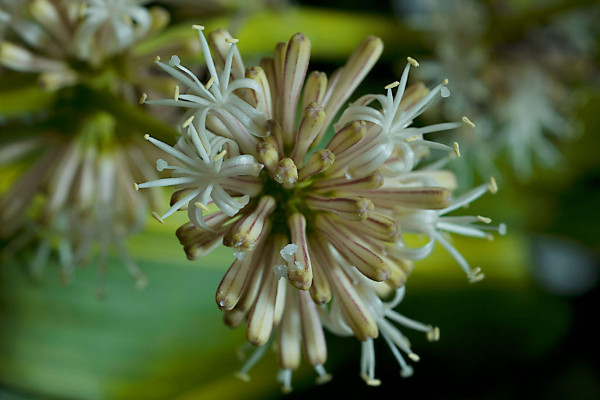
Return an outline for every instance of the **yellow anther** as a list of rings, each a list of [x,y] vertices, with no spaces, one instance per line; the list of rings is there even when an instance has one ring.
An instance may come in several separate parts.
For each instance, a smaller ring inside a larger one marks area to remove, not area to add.
[[[385,86],[384,89],[388,90],[389,89],[395,88],[395,87],[399,86],[400,83],[398,81],[394,81],[396,82],[393,82]]]
[[[456,155],[460,158],[461,157],[460,150],[458,142],[454,142],[453,145],[454,150]]]
[[[405,138],[404,141],[408,143],[413,142],[419,139],[420,138],[416,135],[408,138]]]
[[[174,97],[174,101],[178,101],[180,90],[179,91],[179,86],[177,85],[175,86]]]
[[[236,372],[235,375],[236,377],[245,382],[250,382],[251,378],[250,377],[247,373],[240,372]]]
[[[187,119],[186,119],[182,125],[183,128],[185,128],[189,126],[192,122],[194,118],[194,116],[192,116]]]
[[[139,104],[144,104],[147,98],[148,97],[146,93],[143,93],[141,97],[140,96]]]
[[[233,38],[227,38],[224,40],[228,43],[232,44],[234,43],[238,43],[239,41],[239,39]]]
[[[152,213],[152,217],[162,224],[164,224],[164,220],[161,218],[157,212],[153,211]]]
[[[440,335],[440,331],[439,327],[429,326],[429,330],[426,334],[427,340],[432,341],[430,342],[439,341]]]
[[[415,353],[409,353],[408,356],[409,358],[415,362],[416,362],[420,361],[420,357]]]
[[[227,152],[227,150],[222,150],[222,151],[213,157],[213,161],[217,161],[225,156]]]
[[[494,177],[490,177],[490,182],[488,186],[489,191],[493,194],[497,193],[498,191],[498,187]]]
[[[156,56],[154,60],[154,62],[157,62],[161,60],[160,56]]]
[[[488,224],[492,222],[491,218],[480,216],[478,214],[477,218],[479,221],[484,223]]]
[[[200,202],[195,202],[194,205],[202,210],[206,212],[208,212],[210,211],[208,207],[204,204]]]
[[[149,140],[150,139],[150,135],[149,134],[145,134],[144,137],[145,140]]]
[[[211,77],[205,85],[205,87],[208,91],[214,82],[215,80],[215,79],[214,75],[213,77],[212,75]]]
[[[447,78],[443,80],[442,83],[443,85],[447,85],[449,82],[449,81]]]
[[[407,61],[413,66],[415,67],[419,67],[419,63],[413,58],[411,57],[407,57]]]
[[[199,30],[197,31],[202,31],[206,28],[205,27],[201,25],[195,25],[197,24],[193,25],[192,24],[192,29]]]
[[[475,125],[468,117],[464,116],[463,115],[462,120],[463,122],[473,128],[475,127]]]
[[[138,191],[139,189],[139,187],[137,183],[133,183],[133,187],[135,191]]]
[[[484,279],[485,275],[481,273],[481,269],[478,267],[472,270],[467,276],[469,283],[476,283]]]

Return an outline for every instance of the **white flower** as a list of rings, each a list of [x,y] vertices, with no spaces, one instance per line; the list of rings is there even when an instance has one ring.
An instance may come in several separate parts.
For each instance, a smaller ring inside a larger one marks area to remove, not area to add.
[[[236,177],[248,176],[257,177],[262,167],[251,155],[240,155],[234,142],[225,138],[209,134],[205,131],[198,132],[189,119],[185,125],[187,132],[180,137],[176,145],[172,147],[147,135],[145,138],[181,163],[181,166],[172,166],[162,159],[157,160],[157,167],[158,171],[172,170],[172,177],[143,183],[135,185],[136,189],[154,187],[175,186],[180,189],[189,189],[160,219],[166,218],[186,204],[188,204],[188,213],[192,222],[199,226],[210,229],[203,219],[202,212],[207,210],[207,204],[211,201],[228,216],[233,216],[248,203],[249,195],[256,195],[256,189],[260,190],[261,186],[260,181],[237,181]],[[228,193],[234,191],[243,197],[233,197]]]

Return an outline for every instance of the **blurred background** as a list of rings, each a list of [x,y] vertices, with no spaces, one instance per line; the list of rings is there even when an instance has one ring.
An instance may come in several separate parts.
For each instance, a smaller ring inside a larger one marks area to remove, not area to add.
[[[508,226],[507,234],[490,241],[454,237],[454,243],[472,265],[481,267],[487,279],[470,286],[452,257],[441,249],[418,264],[407,285],[407,296],[398,309],[403,315],[441,327],[441,341],[432,344],[415,332],[405,332],[420,359],[411,378],[401,379],[395,359],[384,343],[376,343],[376,375],[383,385],[371,389],[359,378],[360,344],[354,339],[327,335],[330,356],[326,366],[335,379],[322,386],[314,385],[314,372],[305,364],[294,376],[294,391],[285,398],[324,398],[347,392],[366,396],[391,395],[444,399],[554,398],[600,399],[599,347],[592,326],[597,315],[600,242],[600,70],[599,66],[600,6],[588,1],[487,0],[365,1],[320,0],[292,1],[166,0],[145,3],[163,8],[171,17],[158,34],[134,48],[135,56],[164,51],[167,57],[177,48],[185,65],[203,65],[190,24],[204,24],[207,32],[224,26],[240,40],[239,47],[247,67],[272,53],[275,44],[303,31],[312,41],[311,69],[330,73],[342,64],[365,35],[379,35],[386,45],[381,59],[355,94],[380,93],[385,85],[399,78],[409,55],[421,64],[411,72],[410,82],[423,80],[429,87],[448,77],[451,96],[425,113],[419,123],[460,120],[466,114],[477,127],[439,136],[440,142],[460,142],[462,157],[447,164],[457,175],[463,191],[494,176],[500,189],[496,195],[486,195],[471,206],[468,215],[485,215]],[[77,269],[67,281],[60,257],[50,255],[35,278],[28,269],[30,244],[15,249],[15,236],[3,236],[0,275],[0,399],[273,399],[283,397],[276,380],[276,356],[269,351],[251,372],[252,380],[246,384],[233,376],[243,363],[245,335],[243,329],[229,330],[214,302],[214,291],[231,261],[231,249],[219,249],[199,261],[188,262],[173,232],[186,218],[174,215],[163,225],[149,218],[143,229],[127,238],[127,251],[148,281],[141,291],[118,253],[108,252],[107,268],[99,272],[95,261]],[[65,93],[78,87],[42,88],[37,74],[15,70],[5,65],[0,71],[0,193],[7,194],[31,164],[34,155],[13,161],[11,145],[18,135],[34,138],[55,122],[53,113]],[[161,129],[168,135],[176,115],[150,114],[152,107],[131,111],[141,135]],[[98,103],[90,105],[119,118],[119,110]],[[0,17],[10,12],[13,2],[2,0]],[[151,65],[146,82],[163,73]],[[12,37],[0,24],[0,42]],[[145,84],[137,82],[131,89],[135,94]],[[4,200],[1,212],[9,212]]]

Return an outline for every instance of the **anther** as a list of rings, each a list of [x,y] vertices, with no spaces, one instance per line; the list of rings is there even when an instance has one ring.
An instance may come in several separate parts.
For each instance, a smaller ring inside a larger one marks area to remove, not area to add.
[[[454,150],[456,155],[460,158],[461,157],[460,150],[458,142],[454,142],[453,145]]]
[[[141,97],[140,96],[139,104],[144,104],[147,98],[148,97],[146,93],[143,93]]]
[[[175,86],[174,97],[174,101],[178,101],[179,95],[180,89],[179,91],[179,86],[177,85]]]
[[[236,372],[235,375],[236,377],[245,382],[250,382],[251,378],[250,377],[247,373],[240,372]]]
[[[212,76],[211,77],[205,85],[205,87],[208,91],[210,89],[215,80],[215,78],[216,77]]]
[[[156,56],[154,60],[155,63],[160,61],[161,60],[160,56]]]
[[[161,218],[157,212],[153,211],[151,214],[153,218],[157,220],[159,223],[164,224],[164,220]]]
[[[420,138],[416,135],[408,138],[405,138],[404,141],[408,143],[413,142],[419,139]]]
[[[449,82],[449,81],[447,78],[443,80],[442,83],[443,85],[447,85]]]
[[[145,140],[149,141],[150,139],[150,135],[149,134],[145,134],[144,137]]]
[[[399,86],[399,82],[398,81],[394,81],[396,82],[393,82],[389,84],[384,87],[385,90],[391,89],[396,87]]]
[[[481,268],[477,267],[472,270],[467,276],[469,283],[475,283],[480,281],[484,279],[485,275],[481,272]]]
[[[227,151],[228,150],[222,150],[222,151],[213,157],[213,161],[217,161],[224,157],[226,155]]]
[[[420,361],[420,357],[415,353],[409,353],[408,356],[409,358],[415,362],[416,362]]]
[[[493,194],[497,193],[498,191],[498,187],[494,177],[492,177],[490,178],[490,182],[488,185],[488,190]]]
[[[484,223],[488,224],[492,222],[491,218],[480,216],[478,214],[477,218],[479,221]]]
[[[208,212],[210,211],[208,207],[204,204],[200,202],[195,202],[194,205],[198,208],[202,209],[203,211]]]
[[[135,191],[139,191],[139,187],[137,183],[133,183],[133,187]]]
[[[192,29],[199,30],[197,31],[202,31],[206,28],[205,27],[201,25],[195,25],[197,24],[193,25],[192,24]]]
[[[407,57],[407,61],[413,66],[415,67],[419,67],[419,63],[413,58],[411,57]]]
[[[427,340],[433,342],[439,341],[440,335],[440,331],[439,327],[435,326],[430,326],[429,329],[426,334]]]
[[[366,384],[369,386],[376,387],[381,385],[381,380],[377,379],[366,379]]]
[[[194,118],[194,116],[192,116],[187,119],[186,119],[182,125],[183,128],[185,128],[189,126],[192,122]]]
[[[225,40],[226,42],[231,44],[238,43],[239,41],[239,39],[233,38],[226,38]]]
[[[465,116],[463,116],[462,119],[463,122],[473,128],[475,128],[476,125],[467,117]]]

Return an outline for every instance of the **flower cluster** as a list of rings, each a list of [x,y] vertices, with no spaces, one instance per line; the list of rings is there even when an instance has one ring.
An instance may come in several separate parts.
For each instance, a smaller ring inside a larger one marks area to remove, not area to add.
[[[429,255],[437,241],[451,253],[473,283],[483,277],[478,267],[473,269],[445,237],[446,232],[477,237],[489,237],[489,230],[505,231],[503,226],[489,227],[490,219],[480,216],[454,217],[445,215],[496,189],[494,179],[453,200],[456,183],[454,175],[435,164],[420,167],[431,148],[460,155],[458,143],[449,146],[426,139],[426,134],[454,129],[462,123],[453,122],[415,128],[411,123],[436,99],[449,96],[446,80],[430,90],[421,84],[407,85],[409,70],[419,64],[410,57],[400,80],[386,86],[384,95],[365,95],[344,109],[345,104],[381,55],[384,46],[378,37],[366,37],[344,65],[330,76],[318,71],[307,73],[311,47],[309,39],[301,33],[276,46],[274,57],[262,59],[259,66],[245,68],[234,38],[222,29],[205,37],[202,26],[196,26],[209,73],[208,81],[202,82],[174,56],[166,64],[157,58],[157,65],[180,82],[172,98],[151,100],[143,94],[141,102],[186,108],[178,141],[173,147],[146,134],[146,138],[174,160],[175,165],[159,159],[156,168],[172,172],[168,178],[134,184],[135,189],[163,186],[174,186],[170,209],[157,218],[160,222],[177,210],[187,210],[189,220],[176,233],[189,259],[200,258],[221,244],[233,249],[234,259],[216,291],[216,302],[230,328],[245,323],[248,342],[258,347],[238,374],[243,380],[272,341],[277,342],[280,370],[278,377],[284,391],[291,390],[291,373],[299,366],[302,352],[318,374],[318,383],[330,379],[324,367],[328,355],[323,327],[338,335],[351,335],[362,341],[361,375],[369,385],[377,385],[373,340],[382,335],[401,366],[402,376],[410,376],[412,369],[404,359],[419,360],[396,324],[427,333],[429,340],[439,339],[439,329],[404,317],[393,310],[404,295],[406,281],[415,261]],[[423,232],[431,239],[425,246],[416,248],[406,244],[403,233]],[[474,126],[465,116],[464,124]]]

